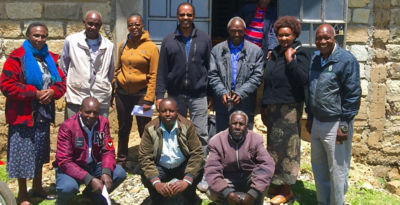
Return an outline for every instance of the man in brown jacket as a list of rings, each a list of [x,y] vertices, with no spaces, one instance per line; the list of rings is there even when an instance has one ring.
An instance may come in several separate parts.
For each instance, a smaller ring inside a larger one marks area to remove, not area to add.
[[[162,99],[159,105],[159,110],[160,116],[146,125],[139,147],[139,162],[143,172],[142,179],[144,186],[148,188],[152,204],[168,201],[172,198],[183,197],[182,204],[198,204],[202,201],[195,194],[196,186],[202,178],[204,161],[203,156],[203,151],[193,123],[178,114],[176,102],[172,99]]]

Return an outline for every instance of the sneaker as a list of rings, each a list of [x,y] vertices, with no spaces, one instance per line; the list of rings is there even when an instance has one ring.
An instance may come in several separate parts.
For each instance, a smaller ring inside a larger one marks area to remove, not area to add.
[[[198,190],[204,193],[208,190],[208,185],[207,180],[206,182],[204,175],[202,179],[198,184],[197,187]]]

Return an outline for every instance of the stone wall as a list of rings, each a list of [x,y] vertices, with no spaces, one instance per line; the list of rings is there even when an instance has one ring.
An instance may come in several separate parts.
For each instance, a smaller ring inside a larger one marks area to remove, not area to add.
[[[400,178],[400,92],[400,0],[349,0],[347,36],[347,47],[356,57],[360,63],[360,68],[362,91],[362,97],[360,113],[356,116],[355,127],[353,155],[356,160],[375,166],[374,170],[377,176],[392,180]]]
[[[0,3],[0,72],[3,68],[3,65],[10,52],[16,48],[21,46],[25,38],[26,29],[30,22],[39,21],[44,23],[48,26],[49,32],[49,37],[47,41],[50,51],[61,55],[64,38],[70,34],[83,30],[84,28],[82,21],[84,14],[89,10],[97,10],[102,14],[103,24],[101,31],[102,34],[113,40],[114,36],[115,18],[115,10],[113,0],[33,0],[29,1],[3,0]],[[0,152],[6,149],[7,137],[7,132],[8,128],[5,122],[5,97],[0,93]],[[55,125],[51,127],[52,150],[55,149],[56,138],[58,127],[64,120],[64,99],[61,99],[56,102],[56,121]],[[112,123],[116,123],[114,110],[112,110],[111,118]],[[115,128],[111,131],[115,134]],[[114,128],[117,126],[111,126]],[[1,156],[3,159],[5,156]]]

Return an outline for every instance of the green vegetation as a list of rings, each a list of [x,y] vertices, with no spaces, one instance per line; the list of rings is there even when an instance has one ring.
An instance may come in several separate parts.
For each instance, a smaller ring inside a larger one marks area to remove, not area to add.
[[[8,175],[6,171],[6,165],[0,165],[0,181],[7,182],[9,181]],[[0,159],[1,161],[5,162],[5,160],[4,159]]]

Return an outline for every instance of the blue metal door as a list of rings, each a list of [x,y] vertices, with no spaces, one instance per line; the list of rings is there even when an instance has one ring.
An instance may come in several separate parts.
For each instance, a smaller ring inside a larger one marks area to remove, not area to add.
[[[211,0],[144,0],[144,19],[148,29],[151,37],[156,43],[160,43],[165,36],[170,33],[174,32],[177,26],[177,8],[180,3],[187,2],[191,3],[195,8],[195,27],[211,35]]]

